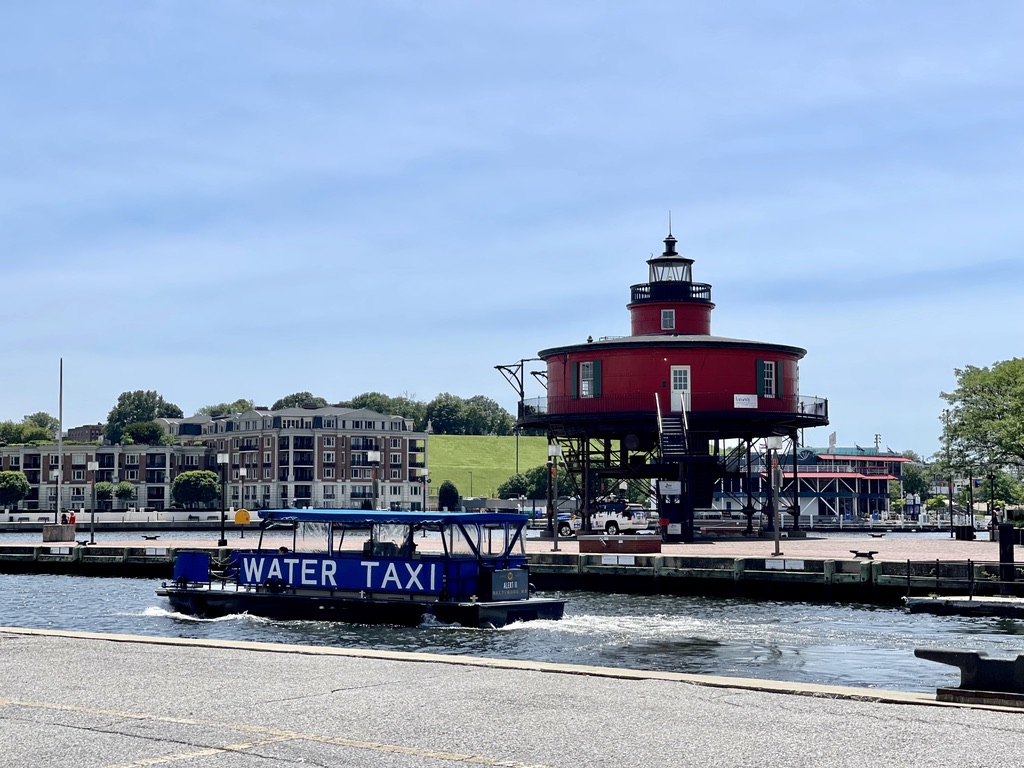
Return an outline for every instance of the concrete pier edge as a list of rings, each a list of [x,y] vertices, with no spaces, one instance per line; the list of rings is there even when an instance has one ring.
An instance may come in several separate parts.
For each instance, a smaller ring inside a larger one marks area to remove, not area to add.
[[[599,677],[624,680],[656,680],[719,688],[727,688],[769,693],[892,704],[979,709],[1020,713],[1019,708],[937,701],[934,694],[877,689],[822,685],[761,679],[680,673],[481,657],[426,653],[339,648],[244,641],[206,640],[183,638],[25,628],[0,626],[0,640],[5,636],[21,636],[45,638],[63,638],[77,640],[250,651],[254,652],[347,657],[415,663],[428,663]]]

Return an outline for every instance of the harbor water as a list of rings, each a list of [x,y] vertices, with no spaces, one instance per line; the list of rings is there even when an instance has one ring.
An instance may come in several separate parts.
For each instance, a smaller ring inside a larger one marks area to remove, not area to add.
[[[158,580],[0,574],[0,625],[21,627],[203,639],[269,642],[383,650],[426,652],[756,678],[922,692],[959,684],[959,670],[914,658],[914,647],[984,650],[994,657],[1013,658],[1019,651],[1024,622],[997,618],[939,617],[868,605],[663,596],[645,596],[579,592],[550,593],[568,600],[564,620],[520,623],[498,630],[471,629],[428,622],[414,628],[367,626],[328,622],[276,621],[245,615],[208,620],[173,613],[165,600],[156,596]]]

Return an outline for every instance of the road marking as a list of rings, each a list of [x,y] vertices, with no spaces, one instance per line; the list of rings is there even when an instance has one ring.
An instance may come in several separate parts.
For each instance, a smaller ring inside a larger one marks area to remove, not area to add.
[[[103,709],[0,697],[0,707],[17,707],[64,712],[73,712],[142,721],[188,725],[258,734],[267,737],[250,742],[197,750],[109,765],[104,768],[135,768],[210,756],[230,752],[241,752],[268,744],[289,741],[305,741],[335,746],[453,761],[471,765],[495,766],[499,768],[551,768],[545,764],[502,759],[422,748],[311,734],[252,725],[224,723],[206,720],[152,715],[143,713]]]

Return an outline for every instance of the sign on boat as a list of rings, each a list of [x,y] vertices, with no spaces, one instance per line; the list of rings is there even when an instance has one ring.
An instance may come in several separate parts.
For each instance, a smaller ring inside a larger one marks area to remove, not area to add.
[[[260,539],[255,549],[233,550],[224,570],[219,571],[208,550],[181,550],[176,557],[172,583],[164,583],[156,594],[166,597],[178,612],[208,617],[244,613],[279,619],[335,620],[362,623],[417,625],[428,615],[442,622],[478,627],[499,627],[517,621],[561,618],[565,609],[563,600],[532,597],[524,543],[527,516],[507,513],[447,513],[288,509],[261,511]],[[264,547],[264,537],[271,528],[290,532],[292,547]]]

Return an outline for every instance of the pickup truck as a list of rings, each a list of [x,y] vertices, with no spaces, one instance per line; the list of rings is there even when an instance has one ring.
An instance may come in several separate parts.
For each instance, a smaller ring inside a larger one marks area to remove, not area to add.
[[[614,535],[621,533],[633,533],[647,530],[648,522],[647,512],[640,504],[629,504],[600,504],[591,517],[591,527],[593,531]],[[573,531],[579,531],[582,527],[582,518],[576,517],[570,521]]]

